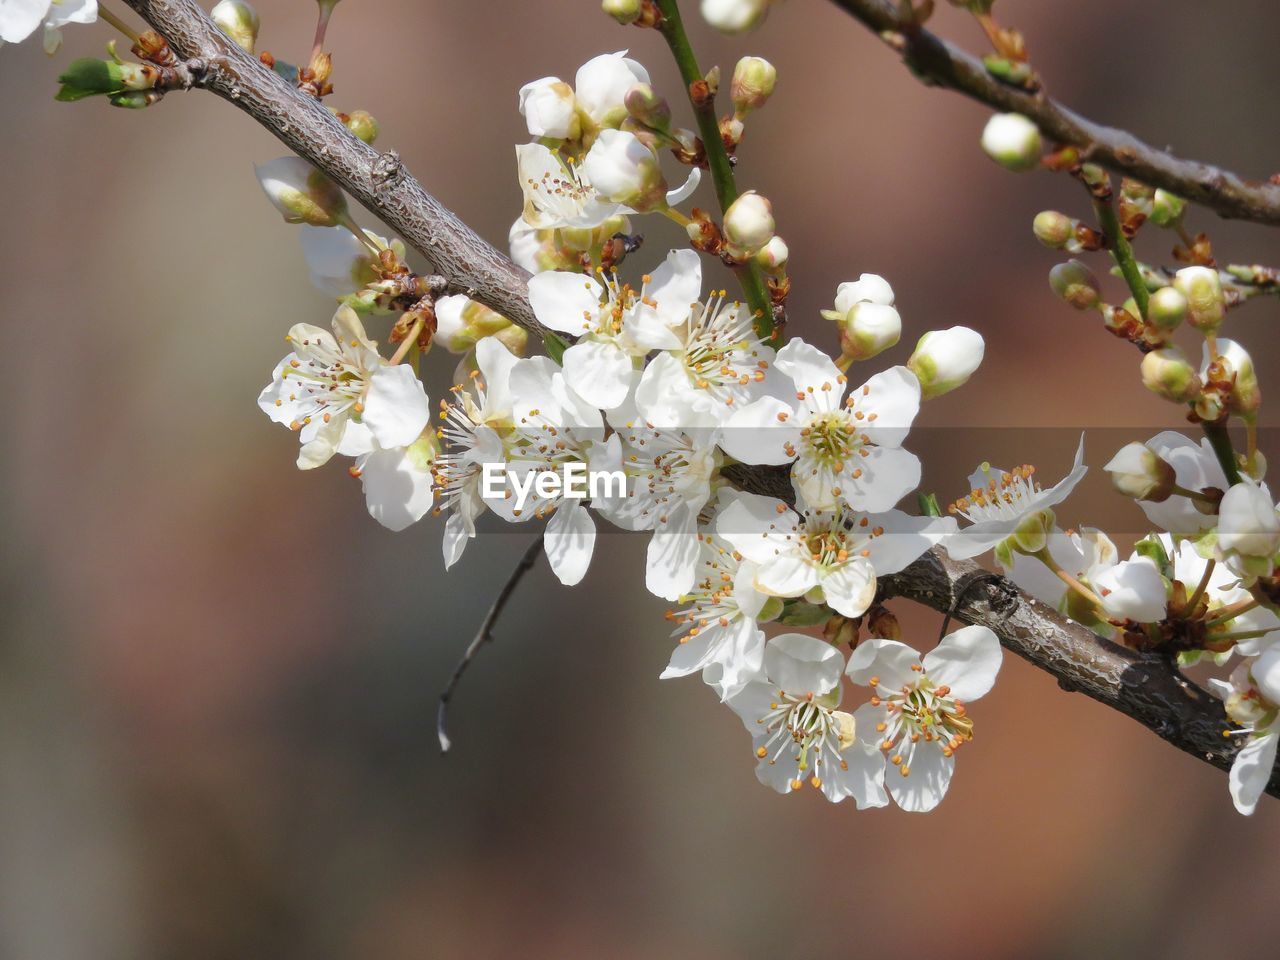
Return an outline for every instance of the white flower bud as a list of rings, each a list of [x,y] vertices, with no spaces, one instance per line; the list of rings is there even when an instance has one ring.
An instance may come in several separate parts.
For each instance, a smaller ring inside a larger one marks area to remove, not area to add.
[[[852,305],[840,322],[842,355],[853,360],[864,360],[875,356],[896,344],[900,340],[902,325],[898,311],[892,306],[866,301]]]
[[[741,113],[761,108],[767,101],[775,88],[777,76],[776,68],[768,61],[760,57],[748,56],[740,59],[734,69],[730,88],[731,98],[736,110]]]
[[[988,156],[1007,169],[1016,172],[1031,170],[1038,166],[1042,150],[1042,141],[1040,132],[1036,125],[1020,114],[1009,113],[993,115],[986,124],[981,137],[981,146]]]
[[[259,15],[252,5],[244,0],[220,0],[209,13],[210,17],[219,28],[242,49],[253,54],[260,25]]]
[[[764,271],[772,275],[780,275],[785,269],[789,254],[789,250],[784,240],[780,237],[775,235],[756,255],[756,261]]]
[[[546,137],[556,139],[576,139],[581,133],[575,94],[569,84],[555,77],[547,77],[525,84],[519,91],[519,109],[525,120],[529,134],[534,137]]]
[[[1264,488],[1250,481],[1244,481],[1234,485],[1227,491],[1219,505],[1217,535],[1217,547],[1225,553],[1249,559],[1270,561],[1280,550],[1280,521],[1273,503]]]
[[[261,185],[268,198],[288,223],[304,223],[316,226],[339,226],[349,218],[345,196],[337,185],[306,161],[297,157],[283,157],[255,167]]]
[[[1225,298],[1217,269],[1200,266],[1191,266],[1178,271],[1173,282],[1174,287],[1187,299],[1187,319],[1190,325],[1206,333],[1214,333],[1225,318],[1226,310]]]
[[[451,295],[437,299],[435,306],[437,325],[434,342],[442,345],[450,352],[456,354],[464,353],[473,347],[483,337],[499,334],[512,324],[509,320],[485,306],[462,295]]]
[[[602,0],[602,9],[604,13],[610,16],[623,25],[629,25],[639,19],[642,11],[642,0]]]
[[[1167,286],[1161,288],[1150,295],[1148,307],[1148,321],[1163,333],[1171,333],[1182,323],[1187,313],[1187,300],[1175,287]]]
[[[1247,351],[1236,341],[1225,339],[1217,340],[1218,354],[1232,380],[1229,405],[1230,411],[1248,419],[1255,415],[1261,403],[1261,394],[1253,362]]]
[[[1162,502],[1172,494],[1176,479],[1174,468],[1154,451],[1143,443],[1133,442],[1123,447],[1103,468],[1109,475],[1115,489],[1126,496],[1139,500]]]
[[[750,256],[765,246],[773,238],[775,226],[770,200],[754,191],[749,191],[739,196],[729,207],[724,216],[724,235],[733,252],[743,258]]]
[[[845,282],[838,284],[833,311],[841,316],[845,315],[854,304],[861,302],[867,302],[889,306],[894,305],[894,293],[889,283],[878,275],[863,273],[857,281]]]
[[[924,399],[940,396],[964,384],[979,367],[984,356],[985,344],[981,335],[972,329],[962,326],[954,326],[945,330],[930,331],[921,337],[907,364],[920,382]]]
[[[1100,299],[1100,288],[1097,278],[1087,265],[1077,260],[1070,260],[1052,267],[1049,276],[1049,282],[1052,290],[1066,302],[1077,309],[1086,310],[1096,307]]]
[[[1045,210],[1036,215],[1033,222],[1033,233],[1042,244],[1053,249],[1064,249],[1075,237],[1075,222],[1069,217],[1057,211]]]
[[[630,132],[611,129],[602,130],[583,161],[583,169],[595,190],[609,201],[623,204],[640,213],[658,208],[664,203],[667,186],[657,158],[652,151]]]
[[[1141,363],[1141,376],[1143,384],[1150,390],[1174,402],[1192,402],[1199,396],[1202,386],[1200,378],[1181,350],[1176,347],[1167,347],[1147,352]]]
[[[1151,222],[1161,227],[1171,227],[1176,225],[1181,219],[1185,210],[1185,201],[1178,197],[1162,189],[1156,189],[1152,203],[1152,211],[1149,217]]]
[[[763,22],[768,11],[769,0],[701,0],[700,8],[702,15],[712,27],[723,32],[733,34],[746,32],[756,27]]]

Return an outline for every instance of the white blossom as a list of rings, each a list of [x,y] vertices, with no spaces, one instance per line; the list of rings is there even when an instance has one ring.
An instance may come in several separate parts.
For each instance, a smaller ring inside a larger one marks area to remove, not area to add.
[[[1229,791],[1237,811],[1247,816],[1253,813],[1274,771],[1280,732],[1280,707],[1276,696],[1280,693],[1276,680],[1280,667],[1280,647],[1273,647],[1255,660],[1247,660],[1238,665],[1226,682],[1211,678],[1208,682],[1209,689],[1223,701],[1229,718],[1239,727],[1233,733],[1246,739],[1233,761],[1229,776]],[[1264,678],[1271,693],[1270,698],[1258,686],[1256,675]]]
[[[1265,484],[1260,485],[1246,479],[1230,487],[1219,503],[1216,548],[1219,556],[1244,577],[1268,576],[1274,568],[1276,556],[1280,551],[1280,516]]]
[[[1197,442],[1175,431],[1164,431],[1149,439],[1144,445],[1173,467],[1175,483],[1181,488],[1197,492],[1211,488],[1226,492],[1228,484],[1218,460],[1206,438]],[[1160,529],[1181,536],[1193,537],[1212,529],[1216,524],[1216,516],[1211,509],[1201,510],[1193,499],[1174,493],[1161,502],[1139,500],[1138,504],[1150,522]]]

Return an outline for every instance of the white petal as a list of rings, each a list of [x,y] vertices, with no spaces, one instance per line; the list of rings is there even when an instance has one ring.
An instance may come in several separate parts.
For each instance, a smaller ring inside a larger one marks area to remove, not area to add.
[[[931,548],[956,531],[955,518],[914,516],[893,510],[870,518],[869,526],[882,526],[886,532],[870,539],[866,546],[868,559],[879,576],[900,572]]]
[[[666,524],[656,528],[648,544],[646,565],[646,587],[650,593],[673,602],[691,590],[694,584],[701,544],[698,538],[696,512],[682,502],[668,513]]]
[[[630,357],[613,343],[585,340],[574,345],[565,351],[563,358],[565,383],[580,397],[594,407],[606,410],[619,406],[626,400],[630,388],[633,365]]]
[[[794,536],[799,518],[779,499],[759,495],[733,492],[731,499],[719,511],[716,521],[716,532],[746,558],[757,563],[773,561],[783,551],[792,552],[789,535]]]
[[[790,405],[772,397],[763,397],[739,409],[725,421],[719,442],[722,449],[733,458],[745,463],[778,465],[791,462],[795,456],[787,452],[789,446],[793,450],[800,440],[800,427],[796,422],[795,410]]]
[[[908,451],[895,447],[865,446],[866,456],[852,457],[840,482],[841,499],[856,509],[875,513],[890,510],[907,494],[919,486],[922,468],[918,457]],[[854,479],[852,470],[861,470],[860,476]]]
[[[419,468],[403,449],[375,450],[359,463],[361,481],[370,515],[382,525],[393,531],[401,531],[422,518],[433,506],[433,484],[430,472]]]
[[[0,40],[7,43],[15,43],[20,42],[32,34],[42,22],[51,5],[51,0],[5,0],[0,6]]]
[[[430,405],[422,384],[408,364],[381,367],[371,378],[363,416],[363,420],[380,446],[386,448],[407,446],[417,441],[431,419]]]
[[[657,315],[663,324],[669,327],[684,323],[689,316],[692,304],[700,299],[702,282],[700,257],[696,251],[683,248],[671,251],[662,263],[652,273],[650,282],[645,285],[646,296],[655,302]]]
[[[987,626],[971,625],[947,634],[934,650],[925,655],[922,662],[928,676],[935,684],[951,686],[951,696],[962,701],[976,700],[986,694],[993,686],[1002,661],[1002,651],[996,635]]]
[[[862,558],[855,558],[844,563],[819,578],[827,604],[845,617],[857,617],[865,613],[874,599],[876,588],[876,578],[874,569],[868,561]]]
[[[777,636],[767,642],[764,653],[764,669],[770,681],[779,689],[795,695],[802,695],[806,693],[824,694],[838,687],[843,665],[843,657],[831,644],[807,635],[791,633]]]
[[[1154,561],[1144,555],[1116,564],[1093,575],[1093,586],[1101,599],[1103,607],[1110,616],[1122,619],[1129,619],[1142,623],[1153,623],[1162,620],[1166,615],[1167,599],[1165,583]]]
[[[564,586],[572,586],[580,582],[587,572],[594,546],[595,536],[594,524],[587,509],[574,500],[566,500],[554,513],[547,525],[544,542],[546,555],[553,571]]]
[[[1276,733],[1269,732],[1260,736],[1251,737],[1235,757],[1229,776],[1229,788],[1236,810],[1242,814],[1251,815],[1265,790],[1274,770],[1278,738]]]
[[[690,170],[687,178],[684,183],[677,187],[668,191],[666,195],[667,206],[677,206],[693,194],[700,183],[701,177],[701,170],[695,167]]]
[[[528,286],[530,304],[538,321],[550,329],[579,335],[594,328],[596,317],[599,311],[603,289],[595,279],[581,274],[559,271],[549,271],[535,275],[530,280]]]
[[[761,561],[757,568],[754,583],[756,588],[769,596],[786,597],[800,596],[819,585],[819,572],[807,559],[794,552],[774,557]]]
[[[474,534],[468,530],[466,522],[461,514],[455,511],[451,513],[446,521],[443,539],[443,556],[446,570],[452,567],[461,557],[469,540]]]
[[[886,806],[889,801],[884,785],[885,779],[885,762],[882,752],[875,747],[860,743],[856,743],[839,754],[844,766],[834,765],[827,767],[823,772],[821,791],[831,802],[839,802],[847,797],[853,797],[858,810]]]
[[[942,800],[947,790],[954,771],[954,757],[947,757],[933,744],[924,744],[924,749],[917,749],[911,761],[909,775],[904,777],[897,768],[886,772],[886,787],[899,807],[908,812],[927,812],[935,808]]]
[[[896,447],[901,445],[919,411],[921,395],[919,380],[906,367],[896,366],[872,376],[862,387],[856,388],[849,394],[855,401],[854,409],[867,414],[867,419],[861,422],[872,443],[883,446]]]
[[[889,690],[898,690],[904,685],[914,684],[918,677],[918,672],[911,669],[912,665],[919,665],[921,661],[919,653],[908,645],[897,641],[872,638],[861,643],[850,656],[846,673],[855,684],[870,685],[872,678],[876,679],[878,688]]]
[[[646,70],[640,63],[624,56],[626,50],[615,53],[600,55],[586,62],[577,72],[574,85],[576,97],[579,103],[598,124],[610,118],[610,114],[623,109],[623,98],[630,87],[636,84],[649,82],[649,76]]]
[[[840,405],[844,391],[844,378],[832,360],[822,351],[796,337],[777,353],[774,364],[777,369],[792,379],[798,392],[806,393],[810,398],[806,402],[812,410],[829,411]]]

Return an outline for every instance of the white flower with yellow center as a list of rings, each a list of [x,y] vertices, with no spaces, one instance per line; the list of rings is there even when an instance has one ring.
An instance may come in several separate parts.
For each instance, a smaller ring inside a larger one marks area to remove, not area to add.
[[[852,618],[863,615],[874,599],[877,576],[899,572],[955,528],[950,518],[912,517],[894,510],[874,515],[854,512],[842,505],[831,511],[806,510],[801,516],[779,499],[742,493],[718,515],[716,532],[756,567],[755,588],[770,596],[788,597],[806,596],[813,603],[825,603],[841,615]]]
[[[1238,729],[1224,731],[1224,735],[1245,737],[1245,742],[1235,757],[1229,775],[1229,790],[1237,811],[1247,816],[1253,813],[1274,772],[1278,745],[1280,741],[1280,647],[1273,646],[1259,657],[1242,662],[1232,673],[1228,681],[1209,679],[1207,683],[1212,693],[1222,700],[1228,716]]]
[[[898,806],[907,811],[924,812],[935,808],[945,795],[954,771],[954,753],[973,738],[973,724],[965,704],[983,696],[992,688],[1003,658],[999,643],[991,629],[971,625],[951,633],[923,658],[912,647],[894,640],[870,639],[855,648],[846,671],[853,682],[873,687],[876,695],[854,713],[859,739],[882,754],[881,762],[895,769],[887,770],[886,787]]]
[[[1034,478],[1035,468],[1028,465],[1007,472],[984,464],[969,478],[971,494],[951,505],[948,511],[969,521],[970,525],[962,528],[943,543],[949,554],[955,559],[969,559],[994,548],[1014,534],[1023,521],[1064,501],[1087,472],[1087,468],[1083,463],[1084,439],[1082,435],[1072,469],[1064,479],[1046,491]]]
[[[660,353],[647,364],[636,390],[636,409],[645,420],[661,428],[709,427],[723,424],[733,413],[760,395],[775,355],[773,348],[762,345],[753,328],[750,311],[738,301],[726,302],[723,289],[704,304],[694,304],[686,321],[675,330],[681,346]]]
[[[878,373],[846,396],[847,378],[823,352],[797,338],[778,352],[773,366],[792,381],[795,393],[788,402],[767,395],[744,406],[725,421],[721,445],[732,457],[750,464],[783,464],[794,461],[791,481],[809,506],[823,510],[842,502],[858,510],[880,511],[889,509],[918,485],[921,473],[919,459],[900,448],[920,407],[920,386],[914,374],[901,366]]]
[[[672,251],[652,275],[646,275],[639,290],[611,275],[606,276],[603,283],[593,277],[558,271],[541,273],[529,280],[529,301],[538,320],[548,328],[575,336],[579,340],[563,353],[564,380],[583,400],[604,411],[616,410],[629,398],[639,376],[636,364],[652,350],[679,349],[682,343],[675,329],[686,323],[700,292],[701,274],[698,253],[687,249]]]
[[[380,356],[355,313],[344,305],[333,315],[332,333],[309,324],[295,324],[286,338],[295,348],[274,370],[272,382],[259,394],[259,406],[271,419],[298,432],[301,443],[297,466],[304,470],[326,463],[336,453],[356,457],[376,448],[405,447],[416,442],[430,420],[430,407],[424,389],[411,367],[401,364],[391,365]]]
[[[828,642],[800,634],[784,634],[767,641],[763,657],[764,680],[751,681],[727,701],[753,738],[760,782],[783,794],[799,789],[807,782],[835,803],[852,796],[858,809],[886,806],[883,760],[874,747],[857,740],[854,716],[840,710],[842,655]]]

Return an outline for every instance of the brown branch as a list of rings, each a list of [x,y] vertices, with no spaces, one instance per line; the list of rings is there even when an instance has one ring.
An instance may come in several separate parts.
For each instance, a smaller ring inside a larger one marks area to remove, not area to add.
[[[191,0],[125,0],[184,57],[206,61],[201,85],[234,103],[337,182],[395,230],[458,288],[528,329],[541,334],[527,299],[527,274],[464,225],[416,182],[390,153],[381,155],[354,138],[328,111],[230,43]],[[1106,641],[1026,595],[1001,577],[975,582],[976,563],[953,561],[935,550],[899,574],[882,578],[883,596],[904,598],[994,630],[1006,647],[1057,678],[1062,688],[1082,692],[1143,724],[1174,745],[1222,769],[1229,768],[1238,739],[1221,736],[1229,725],[1221,705],[1197,686],[1185,680],[1168,659],[1134,653]],[[792,500],[794,495],[785,470],[734,465],[724,473],[745,490]],[[1267,791],[1280,797],[1280,779],[1274,776]]]
[[[925,83],[949,88],[1000,111],[1020,113],[1035,122],[1047,138],[1081,149],[1083,158],[1216,211],[1221,216],[1274,225],[1280,224],[1280,184],[1250,181],[1213,165],[1183,159],[1152,147],[1126,131],[1092,122],[1040,92],[1032,93],[998,80],[987,71],[981,60],[924,29],[904,27],[897,14],[897,4],[881,0],[831,0],[901,52],[905,62]]]

